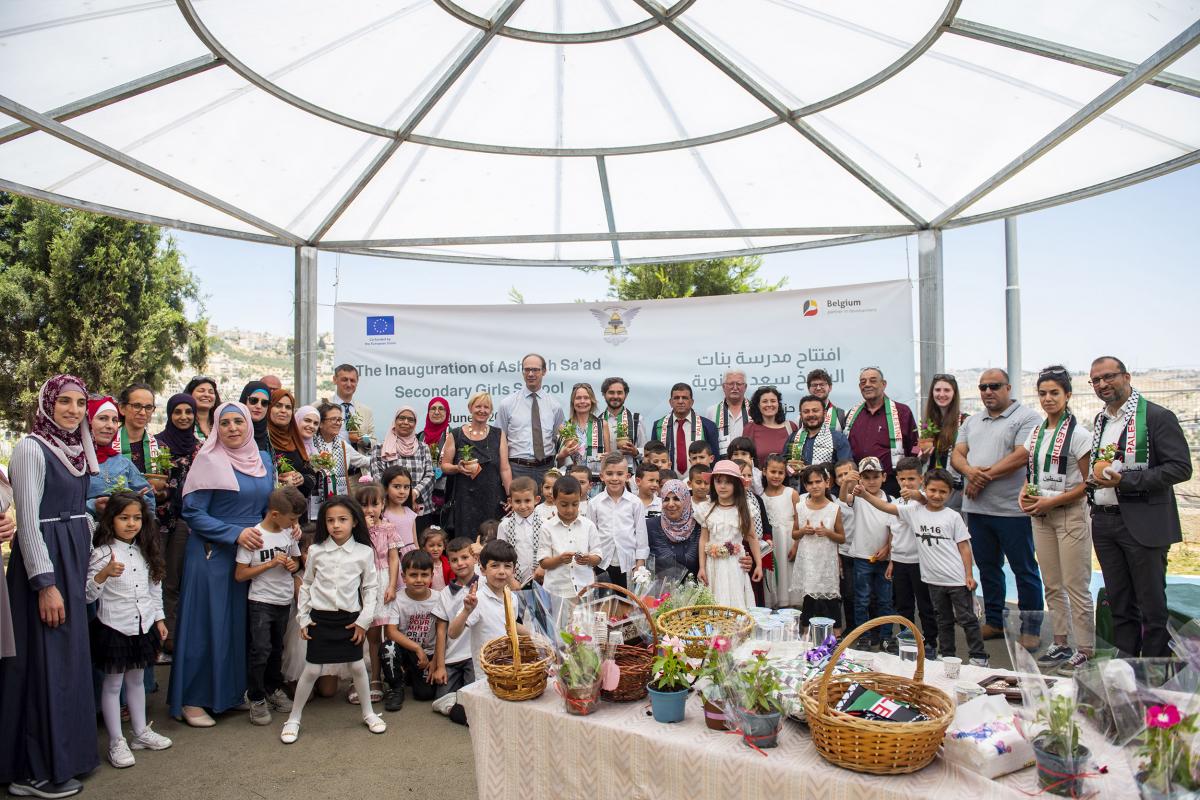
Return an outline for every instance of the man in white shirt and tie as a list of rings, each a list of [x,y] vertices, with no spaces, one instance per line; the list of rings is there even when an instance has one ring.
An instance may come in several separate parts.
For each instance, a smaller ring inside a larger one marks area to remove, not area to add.
[[[375,438],[372,410],[363,404],[354,402],[354,396],[359,378],[357,367],[347,363],[335,367],[334,378],[336,397],[328,402],[341,406],[345,421],[339,437],[344,440],[361,453],[369,454]],[[352,417],[358,418],[357,430],[350,430]]]
[[[555,453],[554,434],[566,420],[563,410],[557,401],[548,395],[542,386],[547,369],[544,357],[534,352],[522,358],[521,365],[525,388],[506,397],[500,402],[497,410],[496,421],[507,437],[511,470],[514,478],[523,475],[531,477],[541,486],[545,472],[553,465]]]

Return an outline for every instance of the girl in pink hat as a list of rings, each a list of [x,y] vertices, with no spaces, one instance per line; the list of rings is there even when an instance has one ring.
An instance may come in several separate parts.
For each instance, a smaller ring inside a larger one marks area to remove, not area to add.
[[[710,508],[703,519],[699,549],[699,579],[710,586],[716,604],[743,609],[753,607],[755,603],[751,580],[762,580],[761,557],[745,489],[740,471],[734,461],[724,460],[717,463],[711,472]],[[741,568],[738,561],[747,545],[753,562],[752,574],[748,575]]]

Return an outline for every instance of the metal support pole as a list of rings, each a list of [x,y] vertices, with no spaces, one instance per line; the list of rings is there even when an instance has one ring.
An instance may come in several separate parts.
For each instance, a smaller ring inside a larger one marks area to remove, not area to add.
[[[943,372],[945,363],[944,340],[944,300],[942,234],[940,229],[918,230],[919,292],[920,385],[917,394],[918,400],[922,402],[933,375]]]
[[[294,313],[294,384],[299,404],[313,403],[317,400],[316,391],[317,299],[318,251],[315,247],[301,246],[295,248]]]
[[[1006,217],[1004,221],[1006,277],[1006,327],[1007,369],[1016,400],[1022,398],[1021,323],[1017,228],[1015,217]]]

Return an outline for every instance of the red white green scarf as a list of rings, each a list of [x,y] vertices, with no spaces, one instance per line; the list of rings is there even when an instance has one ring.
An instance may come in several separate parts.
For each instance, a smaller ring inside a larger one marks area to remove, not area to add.
[[[1144,469],[1148,465],[1149,437],[1146,419],[1147,415],[1147,401],[1134,389],[1130,396],[1122,406],[1120,412],[1123,418],[1125,427],[1125,440],[1124,451],[1118,455],[1123,462],[1123,471]],[[1097,460],[1104,428],[1109,420],[1102,409],[1095,419],[1092,448],[1092,460]]]
[[[159,453],[159,445],[155,438],[145,429],[141,443],[143,455],[144,474],[153,474],[153,458]],[[119,431],[120,446],[122,455],[131,457],[132,451],[126,428],[122,426]]]
[[[727,402],[723,400],[717,404],[717,412],[715,421],[718,426],[718,433],[723,436],[728,433],[729,427],[729,410]],[[746,401],[743,399],[740,415],[743,425],[747,424],[749,420]]]
[[[825,414],[824,424],[826,428],[831,428],[837,425],[837,419],[839,414],[842,414],[843,419],[845,415],[830,402],[827,406]]]
[[[884,401],[884,411],[887,422],[889,442],[889,450],[893,455],[893,459],[897,455],[902,455],[902,437],[898,411],[896,406],[885,394]],[[854,407],[850,412],[846,420],[845,430],[848,435],[861,411],[867,406],[864,402]]]
[[[1061,457],[1073,435],[1077,422],[1073,414],[1064,414],[1060,419],[1052,435],[1052,445],[1047,450],[1042,468],[1038,468],[1036,461],[1046,429],[1046,421],[1039,423],[1032,434],[1033,446],[1028,455],[1027,472],[1027,482],[1034,486],[1038,485],[1043,474],[1052,472],[1063,476],[1066,472],[1066,460]]]
[[[676,425],[676,418],[673,413],[655,422],[654,437],[667,446],[670,453],[674,445],[674,429]],[[693,411],[689,418],[689,426],[691,430],[689,442],[703,440],[703,419]]]

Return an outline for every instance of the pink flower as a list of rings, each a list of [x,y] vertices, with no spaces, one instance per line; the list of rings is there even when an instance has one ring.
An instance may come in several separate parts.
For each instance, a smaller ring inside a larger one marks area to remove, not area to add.
[[[1148,726],[1164,729],[1168,729],[1173,727],[1181,722],[1181,715],[1177,707],[1173,705],[1168,705],[1164,706],[1151,706],[1147,711],[1146,721]]]
[[[714,636],[710,642],[710,648],[719,653],[727,652],[730,648],[730,642],[728,638],[721,636]]]
[[[680,638],[672,636],[667,636],[662,639],[661,644],[662,648],[665,650],[676,653],[682,653],[685,648],[684,642]]]
[[[757,649],[752,651],[752,655],[759,657],[767,655],[768,650],[764,649]]]
[[[589,635],[585,634],[576,634],[574,639],[578,642],[591,642],[593,638]]]

